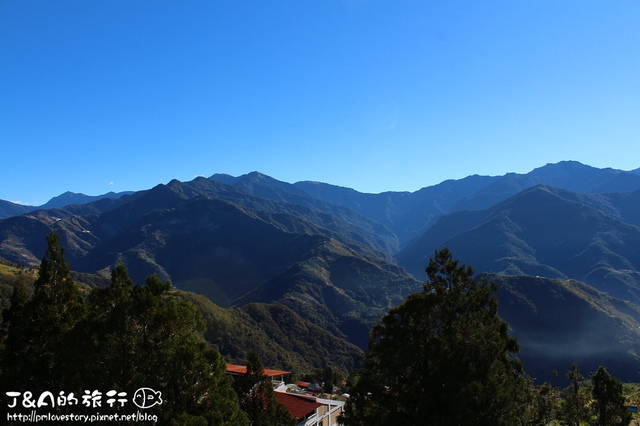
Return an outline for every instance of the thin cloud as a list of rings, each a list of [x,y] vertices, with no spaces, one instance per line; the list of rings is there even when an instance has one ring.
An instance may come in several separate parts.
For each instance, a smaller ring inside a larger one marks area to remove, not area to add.
[[[20,205],[25,206],[36,206],[42,204],[40,203],[35,203],[20,201],[9,201],[9,202]]]

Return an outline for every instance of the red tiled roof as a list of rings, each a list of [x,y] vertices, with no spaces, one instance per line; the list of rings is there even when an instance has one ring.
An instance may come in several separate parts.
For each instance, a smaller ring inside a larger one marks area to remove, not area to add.
[[[247,374],[247,367],[245,366],[226,363],[226,370],[228,373],[243,374]],[[264,369],[264,374],[269,377],[279,376],[282,375],[291,374],[291,372],[285,371],[276,370],[268,369]]]
[[[313,399],[298,395],[281,392],[275,392],[275,396],[279,403],[283,405],[298,421],[311,414],[314,413],[317,408],[323,405]]]
[[[303,388],[307,388],[310,384],[309,382],[300,381],[296,381],[295,384],[296,385]]]

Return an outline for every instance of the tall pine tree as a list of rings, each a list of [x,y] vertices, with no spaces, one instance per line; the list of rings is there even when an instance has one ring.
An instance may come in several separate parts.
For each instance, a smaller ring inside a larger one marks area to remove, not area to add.
[[[472,267],[459,266],[448,248],[436,252],[426,270],[429,280],[425,284],[422,292],[409,295],[404,303],[390,310],[372,330],[368,349],[358,383],[350,391],[351,397],[345,406],[344,425],[387,425],[391,424],[414,425],[432,424],[437,425],[511,425],[523,423],[527,415],[525,408],[529,399],[529,387],[520,362],[514,357],[519,349],[516,339],[508,336],[508,324],[497,317],[496,285],[474,279]]]
[[[592,385],[592,394],[594,401],[594,407],[597,418],[597,425],[602,426],[628,425],[632,419],[631,413],[626,407],[623,395],[623,387],[621,382],[617,379],[611,376],[605,368],[601,366],[591,377]]]
[[[585,408],[587,403],[587,398],[585,394],[580,391],[581,383],[584,379],[580,371],[576,362],[572,362],[570,369],[567,373],[566,377],[570,380],[571,384],[569,391],[565,399],[562,407],[561,416],[568,426],[579,426],[584,418],[586,417],[586,412]]]
[[[246,424],[246,417],[239,407],[230,376],[226,375],[225,363],[219,352],[209,346],[201,336],[205,326],[200,313],[191,302],[177,298],[169,283],[154,276],[148,277],[144,286],[134,286],[124,265],[117,265],[112,272],[111,284],[103,289],[94,289],[90,296],[90,316],[84,327],[87,341],[91,343],[86,352],[85,377],[102,388],[123,390],[132,396],[136,389],[146,387],[162,392],[163,403],[155,409],[162,423],[189,424],[199,423],[234,426]]]
[[[52,391],[70,386],[70,380],[75,374],[74,352],[71,333],[77,323],[85,317],[87,309],[84,299],[70,274],[70,268],[64,257],[64,248],[60,246],[60,236],[53,230],[47,237],[47,251],[41,263],[32,298],[25,302],[24,287],[16,286],[8,325],[5,349],[2,356],[3,388],[10,387],[14,390],[28,390],[34,392]]]
[[[247,414],[252,426],[292,426],[296,424],[295,419],[284,406],[279,403],[276,399],[271,378],[266,375],[261,361],[257,353],[251,352],[249,355],[246,374],[235,377],[234,385],[240,401],[241,409]]]
[[[224,360],[218,351],[209,346],[202,336],[204,325],[200,313],[193,304],[178,297],[169,284],[151,275],[143,286],[135,286],[123,264],[113,269],[111,285],[91,291],[88,305],[70,275],[70,268],[64,259],[64,252],[57,233],[53,232],[47,237],[48,249],[41,265],[33,296],[29,299],[22,282],[16,283],[10,308],[3,312],[3,349],[0,353],[0,381],[1,395],[8,391],[30,392],[39,396],[43,391],[73,393],[78,397],[85,389],[125,391],[131,400],[138,388],[151,388],[162,393],[162,404],[148,413],[157,414],[160,424],[201,424],[238,426],[247,425],[247,417],[240,409],[231,379],[226,373]],[[49,407],[56,411],[72,409],[76,414],[83,406]]]

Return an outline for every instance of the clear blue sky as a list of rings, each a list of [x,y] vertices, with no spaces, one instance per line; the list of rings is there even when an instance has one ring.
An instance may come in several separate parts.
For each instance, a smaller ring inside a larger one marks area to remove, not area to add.
[[[640,167],[640,1],[539,0],[479,1],[270,0],[266,1],[205,0],[0,0],[0,199],[38,205],[67,190],[93,195],[114,191],[146,189],[174,178],[185,181],[217,173],[242,174],[257,170],[284,181],[317,180],[368,192],[411,190],[472,174],[499,175],[509,172],[524,173],[550,162],[577,160],[590,165],[628,170]]]

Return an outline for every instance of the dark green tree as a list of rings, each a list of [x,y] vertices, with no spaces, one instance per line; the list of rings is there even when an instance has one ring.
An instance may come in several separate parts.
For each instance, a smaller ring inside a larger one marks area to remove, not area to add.
[[[611,376],[604,367],[600,366],[598,370],[591,376],[592,386],[592,394],[594,401],[594,406],[597,417],[596,425],[603,426],[626,425],[630,424],[632,417],[625,404],[622,383],[617,379]]]
[[[10,300],[10,307],[2,311],[2,322],[0,325],[0,376],[8,380],[8,376],[2,374],[3,369],[10,369],[12,364],[16,362],[17,358],[8,355],[12,352],[16,353],[17,349],[24,345],[23,340],[25,336],[20,330],[24,330],[24,324],[28,318],[25,313],[25,307],[29,300],[29,297],[23,277],[19,277],[14,284],[12,296]],[[0,386],[0,391],[4,391],[4,387]]]
[[[85,301],[70,274],[70,268],[64,257],[64,248],[60,246],[60,236],[53,230],[47,237],[47,251],[41,263],[37,279],[34,284],[34,294],[30,300],[25,300],[26,291],[19,283],[14,291],[13,307],[9,309],[9,314],[6,343],[1,360],[3,376],[3,387],[17,385],[20,389],[35,392],[56,389],[62,389],[70,385],[75,373],[74,348],[72,334],[75,325],[85,317],[87,309]]]
[[[580,371],[576,362],[573,362],[566,376],[571,383],[570,387],[566,396],[564,402],[560,416],[569,426],[579,426],[586,415],[587,396],[581,390],[581,385],[584,379]]]
[[[64,250],[56,233],[52,232],[47,238],[48,248],[35,283],[33,296],[29,298],[24,282],[18,281],[15,286],[10,307],[2,312],[2,345],[0,353],[0,391],[30,391],[36,396],[44,391],[81,393],[86,389],[126,391],[130,400],[139,388],[151,388],[162,393],[163,402],[153,413],[158,415],[160,424],[202,424],[235,426],[248,424],[246,416],[240,409],[231,378],[227,375],[224,360],[219,352],[209,346],[202,336],[204,325],[200,313],[193,304],[179,297],[169,283],[152,276],[141,286],[135,286],[123,264],[113,269],[111,284],[103,289],[95,289],[90,293],[88,305],[70,275],[70,268],[64,259]],[[55,406],[50,409],[61,412],[72,408]],[[73,406],[74,413],[84,407]]]
[[[135,287],[124,265],[120,264],[111,271],[111,283],[106,288],[94,288],[89,296],[90,315],[82,326],[81,333],[85,334],[81,340],[86,342],[81,349],[85,359],[95,359],[94,365],[86,365],[83,373],[84,381],[101,388],[129,388],[139,378],[137,374],[143,355],[139,349],[141,336],[135,330],[135,325],[139,321],[136,317],[139,313],[134,312],[134,299]]]
[[[24,313],[25,307],[30,298],[25,283],[24,277],[19,276],[14,284],[13,291],[10,301],[10,307],[2,311],[3,325],[3,329],[13,322],[17,322],[24,318]]]
[[[561,399],[560,390],[547,383],[545,383],[539,386],[534,386],[532,390],[533,394],[532,405],[531,410],[532,420],[531,424],[536,425],[546,425],[556,418],[557,408]]]
[[[2,311],[2,323],[0,323],[0,343],[4,343],[8,337],[9,327],[11,323],[15,329],[19,328],[21,323],[22,323],[26,320],[25,311],[25,307],[30,299],[23,276],[19,276],[16,281],[13,287],[13,292],[10,301],[10,307]],[[12,337],[21,337],[16,335],[16,333],[12,333]]]
[[[162,392],[163,404],[157,408],[157,414],[163,423],[186,424],[203,423],[232,426],[246,424],[246,416],[240,410],[230,377],[226,375],[225,363],[221,355],[207,344],[202,337],[204,326],[200,313],[191,302],[177,298],[168,282],[163,282],[155,276],[148,277],[144,286],[134,286],[124,265],[118,265],[112,272],[111,284],[103,289],[95,289],[90,296],[91,315],[84,325],[85,340],[92,343],[87,348],[86,359],[93,361],[85,364],[85,378],[106,389],[126,390],[131,396],[137,388],[148,387]]]
[[[246,374],[235,377],[235,387],[240,403],[241,408],[248,416],[252,426],[271,426],[290,425],[292,426],[296,424],[295,418],[290,414],[286,408],[277,401],[273,388],[272,380],[264,373],[264,369],[258,354],[252,351],[249,355]]]
[[[472,278],[474,272],[471,267],[458,265],[448,248],[436,252],[426,270],[429,280],[424,284],[422,292],[409,295],[403,304],[390,310],[372,330],[360,378],[353,388],[342,419],[345,425],[425,425],[521,425],[529,415],[526,411],[530,397],[530,388],[521,364],[515,357],[519,349],[516,339],[508,336],[508,324],[497,316],[496,284]]]

